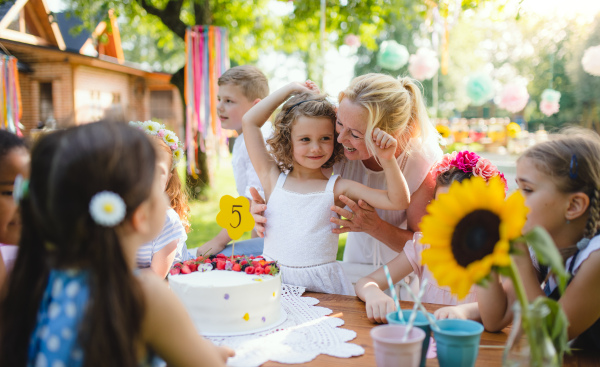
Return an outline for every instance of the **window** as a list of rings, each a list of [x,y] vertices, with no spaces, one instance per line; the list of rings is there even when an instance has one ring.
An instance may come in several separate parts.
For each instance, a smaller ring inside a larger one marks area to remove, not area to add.
[[[40,105],[39,104],[40,121],[45,122],[50,118],[54,118],[53,101],[52,82],[46,82],[44,83],[39,83],[39,87]]]

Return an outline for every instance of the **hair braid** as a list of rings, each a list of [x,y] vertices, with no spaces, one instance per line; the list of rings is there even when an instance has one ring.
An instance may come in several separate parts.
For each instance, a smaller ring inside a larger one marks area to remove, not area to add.
[[[591,239],[596,233],[598,229],[600,222],[600,190],[594,187],[593,192],[590,196],[589,213],[584,236]]]

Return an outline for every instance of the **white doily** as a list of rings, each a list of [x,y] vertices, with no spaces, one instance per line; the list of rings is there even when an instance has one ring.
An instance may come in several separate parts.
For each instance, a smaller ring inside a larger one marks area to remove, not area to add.
[[[258,366],[270,360],[275,362],[291,364],[309,362],[321,354],[325,354],[342,358],[347,358],[364,354],[364,350],[361,346],[347,342],[356,338],[356,332],[350,330],[337,328],[345,323],[341,318],[325,317],[333,312],[327,308],[315,306],[319,301],[312,297],[300,297],[304,292],[304,287],[283,284],[282,305],[288,316],[284,323],[272,329],[258,333],[240,336],[222,337],[206,337],[218,345],[225,345],[235,350],[236,356],[228,360],[228,366]]]

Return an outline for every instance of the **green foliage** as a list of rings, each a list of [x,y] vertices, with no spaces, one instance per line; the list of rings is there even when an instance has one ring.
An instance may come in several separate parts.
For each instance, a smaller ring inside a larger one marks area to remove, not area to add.
[[[542,337],[550,340],[556,352],[556,359],[561,362],[554,364],[560,366],[565,352],[569,353],[570,349],[568,343],[568,327],[569,323],[566,315],[558,302],[547,297],[537,297],[529,307],[530,315],[545,315],[543,318],[543,325],[540,325],[542,329]],[[534,348],[533,347],[532,352],[538,349]],[[542,345],[546,340],[540,343]]]

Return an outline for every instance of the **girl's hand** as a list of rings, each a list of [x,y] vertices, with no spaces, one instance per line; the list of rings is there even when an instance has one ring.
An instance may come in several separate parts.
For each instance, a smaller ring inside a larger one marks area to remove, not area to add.
[[[394,159],[397,146],[397,140],[389,134],[385,132],[378,128],[374,128],[372,135],[373,141],[376,147],[376,154],[378,158],[385,160]]]
[[[217,347],[219,355],[224,362],[226,363],[228,358],[231,357],[235,356],[235,351],[232,349],[226,346],[219,346]]]
[[[259,237],[264,238],[265,234],[265,224],[267,220],[264,216],[264,212],[266,209],[266,204],[264,200],[258,192],[254,187],[250,187],[250,192],[252,196],[250,211],[255,221],[255,228],[256,232]]]
[[[393,299],[384,293],[380,291],[368,298],[365,303],[367,316],[370,321],[374,323],[387,323],[386,315],[391,312],[395,311],[396,309]]]
[[[434,313],[435,318],[439,320],[440,319],[468,319],[467,315],[465,314],[461,308],[454,306],[447,306],[449,307],[444,307],[437,310]]]
[[[332,206],[331,210],[347,219],[342,220],[341,218],[331,217],[330,221],[342,227],[340,228],[331,229],[333,233],[340,234],[348,232],[362,232],[369,233],[377,228],[380,218],[374,208],[363,200],[359,200],[358,204],[349,198],[343,195],[340,195],[340,200],[349,207],[351,211],[345,209],[337,206]]]
[[[305,82],[306,87],[311,90],[311,91],[315,93],[320,94],[320,90],[316,84],[317,83],[315,83],[309,79]]]
[[[302,83],[300,82],[292,82],[288,84],[289,91],[289,95],[295,95],[303,93],[317,93],[320,91],[319,90],[315,83],[309,80],[306,80],[308,81]]]

